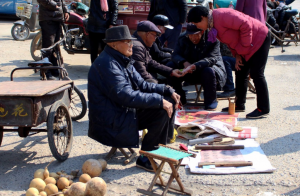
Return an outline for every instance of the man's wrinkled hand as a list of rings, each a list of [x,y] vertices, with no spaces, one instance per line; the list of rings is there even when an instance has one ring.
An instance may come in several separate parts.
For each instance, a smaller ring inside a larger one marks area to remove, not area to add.
[[[191,64],[189,62],[185,62],[183,63],[184,67],[185,68],[189,67]]]
[[[178,106],[180,102],[180,95],[176,94],[178,93],[173,92],[173,94],[171,96],[173,100],[174,100],[176,104],[175,105],[175,109],[178,109]]]
[[[183,72],[177,69],[174,69],[172,72],[172,76],[179,78],[179,77],[183,77],[184,76]]]
[[[163,109],[165,109],[166,110],[169,117],[170,118],[171,118],[173,111],[173,107],[172,103],[168,102],[167,100],[163,99]]]
[[[69,19],[69,13],[65,13],[64,15],[65,17],[65,21],[68,21]]]
[[[184,75],[188,73],[191,73],[196,70],[196,66],[193,64],[189,66],[183,70],[183,73]]]
[[[236,61],[235,65],[236,71],[237,71],[241,70],[240,66],[244,66],[243,65],[242,57],[240,55],[236,55]]]

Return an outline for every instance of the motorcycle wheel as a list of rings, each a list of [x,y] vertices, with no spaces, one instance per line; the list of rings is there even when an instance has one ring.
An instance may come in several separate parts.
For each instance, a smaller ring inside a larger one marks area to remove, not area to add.
[[[32,40],[30,48],[30,52],[32,57],[35,61],[38,61],[42,59],[41,54],[40,49],[42,49],[42,35],[40,30],[34,37]]]
[[[30,35],[30,30],[28,26],[27,25],[23,26],[23,32],[22,29],[22,25],[18,24],[14,24],[11,30],[11,34],[14,39],[18,41],[23,41],[27,39]]]

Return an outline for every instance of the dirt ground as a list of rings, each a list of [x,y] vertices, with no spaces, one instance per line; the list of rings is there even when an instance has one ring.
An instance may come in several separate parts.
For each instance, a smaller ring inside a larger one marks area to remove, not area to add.
[[[274,173],[268,174],[213,175],[196,175],[181,167],[179,171],[184,185],[188,188],[193,190],[195,195],[300,195],[299,181],[300,177],[299,154],[300,147],[299,143],[300,135],[299,131],[300,109],[299,85],[300,61],[299,48],[292,43],[285,48],[286,52],[281,54],[281,47],[271,48],[265,73],[269,88],[271,107],[270,117],[259,120],[249,120],[244,117],[256,107],[256,100],[248,100],[246,106],[246,112],[240,114],[239,125],[244,126],[258,126],[259,134],[257,139],[272,165],[277,169]],[[8,196],[25,195],[35,170],[45,167],[53,158],[49,148],[48,141],[46,133],[41,133],[25,138],[20,138],[17,133],[8,132],[4,134],[2,145],[0,149],[0,196]],[[147,188],[151,181],[153,174],[135,167],[135,161],[125,166],[119,151],[116,156],[108,162],[107,170],[100,175],[107,182],[107,195],[141,195],[136,192],[137,188]],[[89,158],[99,159],[104,158],[110,148],[102,145],[87,137],[88,123],[88,115],[82,119],[73,123],[74,139],[70,157],[63,163],[55,161],[49,167],[50,172],[64,170],[68,172],[74,169],[81,169],[82,164]],[[29,50],[30,45],[34,32],[27,41],[14,41],[10,34],[13,21],[0,21],[0,82],[9,80],[10,73],[13,68],[27,66],[28,62],[32,61]],[[90,66],[90,60],[88,55],[68,55],[64,51],[63,55],[67,70],[77,86],[81,89],[87,99],[87,76]],[[34,74],[33,71],[23,71],[16,74],[16,80],[39,80],[38,74]],[[218,110],[228,105],[228,101],[219,101]],[[180,143],[187,143],[178,139],[172,146],[176,146]],[[155,187],[157,193],[161,193],[160,187]],[[180,195],[174,191],[168,195]]]

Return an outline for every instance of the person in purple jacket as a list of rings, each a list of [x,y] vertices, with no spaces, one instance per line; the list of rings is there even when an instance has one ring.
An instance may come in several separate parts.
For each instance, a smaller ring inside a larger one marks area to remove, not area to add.
[[[267,9],[266,0],[237,0],[236,6],[236,10],[248,15],[260,21],[264,24],[265,24],[267,15]]]

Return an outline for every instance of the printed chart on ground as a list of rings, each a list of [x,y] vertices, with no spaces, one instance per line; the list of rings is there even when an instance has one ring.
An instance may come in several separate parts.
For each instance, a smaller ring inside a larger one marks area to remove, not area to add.
[[[225,123],[235,126],[237,125],[238,119],[239,114],[229,115],[228,113],[220,112],[213,112],[202,110],[178,110],[176,113],[175,124],[179,125],[183,125],[191,122],[198,121],[202,122],[201,121],[202,119],[205,123],[205,120],[218,120]]]

